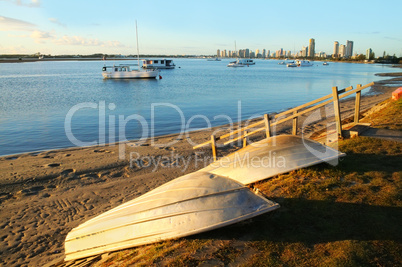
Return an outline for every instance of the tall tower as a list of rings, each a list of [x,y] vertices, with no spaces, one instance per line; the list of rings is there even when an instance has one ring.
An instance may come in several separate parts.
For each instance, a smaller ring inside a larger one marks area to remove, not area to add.
[[[340,42],[336,41],[334,43],[334,48],[332,57],[338,57],[339,55],[339,43]]]
[[[220,50],[218,48],[217,53],[217,57],[220,57]]]
[[[340,57],[342,58],[346,56],[346,49],[345,45],[341,44],[343,45],[340,45],[339,50],[339,57]]]
[[[369,60],[372,53],[372,49],[370,48],[369,47],[366,51],[366,59]]]
[[[347,40],[346,43],[346,57],[350,57],[353,56],[353,41],[351,41]]]
[[[308,54],[307,56],[310,58],[314,58],[315,54],[315,41],[312,37],[309,41]]]

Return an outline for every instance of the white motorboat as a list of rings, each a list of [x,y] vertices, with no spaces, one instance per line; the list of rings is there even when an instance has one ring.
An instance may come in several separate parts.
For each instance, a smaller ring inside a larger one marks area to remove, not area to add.
[[[298,67],[306,67],[313,66],[313,63],[309,62],[311,61],[305,60],[296,60],[296,63]]]
[[[65,260],[67,261],[141,245],[157,242],[164,240],[192,235],[236,223],[279,208],[279,204],[267,199],[256,191],[252,190],[240,183],[228,178],[210,173],[198,171],[175,179],[137,198],[127,202],[80,225],[72,230],[67,236],[65,242]]]
[[[131,64],[122,64],[118,66],[108,66],[104,65],[102,69],[102,76],[106,79],[143,79],[156,78],[160,78],[159,69],[145,70],[140,69],[139,64],[140,60],[139,57],[138,34],[137,25],[136,21],[136,29],[137,51],[137,58],[138,64],[135,65]],[[137,69],[132,69],[131,66],[137,66]]]
[[[221,59],[220,59],[216,57],[217,58],[208,58],[207,61],[221,61]]]
[[[255,65],[255,62],[253,60],[249,59],[238,59],[235,61],[231,62],[226,66],[231,67],[242,67],[251,65]]]
[[[328,62],[324,62],[323,65],[326,66],[330,64]]]
[[[149,69],[174,69],[175,67],[175,65],[171,59],[154,59],[150,60],[142,60],[142,68]]]
[[[226,66],[228,67],[244,67],[247,65],[242,64],[239,59],[238,60],[231,62]]]
[[[147,79],[154,78],[154,79],[159,77],[159,71],[158,69],[146,70],[136,69],[132,69],[132,65],[128,64],[122,64],[120,65],[107,66],[105,65],[102,69],[102,74],[105,79]]]
[[[288,62],[287,67],[297,67],[297,64],[295,63],[289,63]]]

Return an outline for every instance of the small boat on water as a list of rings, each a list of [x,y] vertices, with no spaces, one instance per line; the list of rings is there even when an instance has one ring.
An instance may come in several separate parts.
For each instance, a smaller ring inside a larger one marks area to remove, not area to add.
[[[132,67],[137,65],[124,64],[120,64],[120,65],[107,66],[105,65],[102,69],[102,74],[105,79],[154,79],[159,77],[159,70],[157,69],[147,70],[133,69]]]
[[[324,62],[323,65],[326,66],[330,64],[328,62]]]
[[[226,66],[229,67],[242,67],[251,65],[255,65],[255,62],[253,60],[249,59],[238,59],[235,61],[231,62]]]
[[[147,69],[174,69],[175,67],[175,63],[174,65],[173,60],[167,59],[155,59],[151,60],[142,60],[142,68]]]
[[[295,63],[289,63],[288,62],[287,67],[297,67],[297,64]]]
[[[217,58],[208,58],[207,61],[221,61],[221,59],[220,59],[216,57]]]
[[[102,76],[106,79],[145,79],[160,78],[159,69],[145,70],[140,69],[139,64],[140,63],[139,54],[138,38],[137,21],[136,23],[136,29],[137,51],[137,60],[138,64],[123,64],[116,66],[115,65],[111,66],[106,66],[106,63],[102,69]],[[132,66],[137,66],[137,69],[133,69]]]
[[[309,62],[311,61],[305,60],[296,60],[296,63],[298,67],[306,67],[313,66],[313,63]]]
[[[246,186],[229,178],[200,171],[177,178],[137,198],[127,202],[80,225],[72,230],[67,236],[65,242],[65,260],[69,261],[103,253],[156,242],[164,240],[192,235],[233,224],[279,208],[279,204],[267,199],[257,191],[252,190]]]

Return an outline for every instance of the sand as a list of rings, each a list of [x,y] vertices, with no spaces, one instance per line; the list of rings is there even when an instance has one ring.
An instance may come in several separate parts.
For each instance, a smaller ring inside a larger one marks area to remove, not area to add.
[[[41,266],[52,261],[58,261],[64,258],[64,239],[70,230],[89,219],[102,213],[122,203],[137,197],[175,178],[202,168],[211,162],[211,152],[210,147],[194,150],[191,143],[201,143],[208,140],[211,132],[219,129],[221,134],[229,131],[230,127],[224,125],[213,129],[193,132],[186,136],[171,135],[155,138],[153,145],[149,139],[144,144],[134,141],[118,145],[63,149],[37,153],[27,153],[0,158],[0,262],[2,266],[28,265],[33,266]],[[368,109],[390,97],[396,85],[388,82],[377,82],[370,91],[382,94],[362,97],[362,110]],[[305,118],[312,118],[304,115],[299,123],[301,131],[308,136],[324,127],[333,120],[333,117],[320,116],[310,124],[301,129]],[[341,103],[343,118],[354,113],[354,98]],[[237,145],[219,149],[219,155],[230,153],[236,149]],[[277,133],[290,133],[291,128],[289,123],[277,129]],[[392,79],[392,83],[401,82],[402,77]]]

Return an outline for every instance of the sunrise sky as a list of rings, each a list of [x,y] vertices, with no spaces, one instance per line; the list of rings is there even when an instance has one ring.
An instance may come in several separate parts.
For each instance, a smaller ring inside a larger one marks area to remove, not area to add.
[[[37,53],[57,55],[64,54],[90,54],[97,53],[120,54],[136,54],[135,22],[137,19],[138,27],[140,54],[193,55],[214,55],[217,49],[234,50],[234,40],[237,44],[237,49],[248,48],[252,50],[263,49],[274,51],[282,48],[287,51],[297,52],[304,46],[308,46],[308,40],[314,37],[316,45],[315,52],[322,51],[332,55],[334,40],[344,45],[348,39],[354,42],[354,53],[365,54],[367,48],[371,48],[377,56],[382,56],[384,51],[391,55],[402,56],[402,23],[399,14],[402,9],[402,0],[368,1],[259,1],[155,1],[119,0],[114,1],[94,0],[0,0],[0,54]]]

